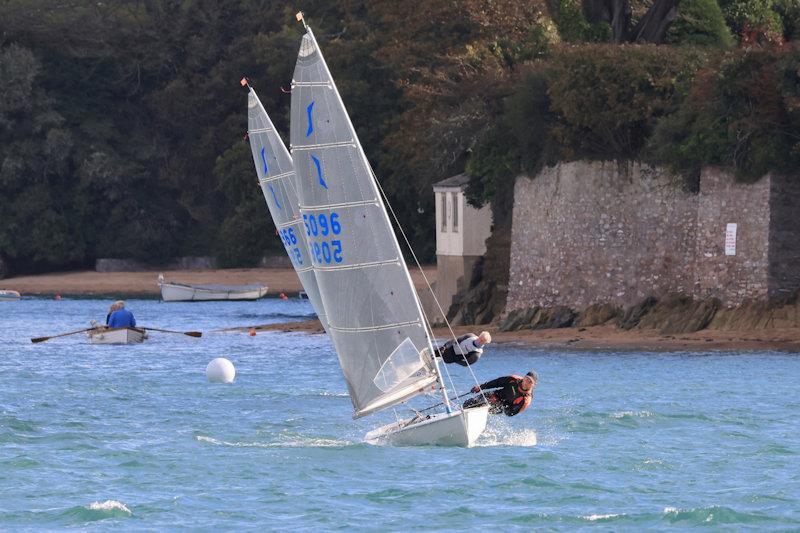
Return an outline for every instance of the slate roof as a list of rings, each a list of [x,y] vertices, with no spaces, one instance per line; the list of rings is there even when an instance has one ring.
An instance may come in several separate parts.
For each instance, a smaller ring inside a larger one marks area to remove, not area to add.
[[[457,188],[462,189],[469,181],[469,177],[467,174],[463,173],[448,178],[441,181],[433,184],[434,190],[442,188]]]

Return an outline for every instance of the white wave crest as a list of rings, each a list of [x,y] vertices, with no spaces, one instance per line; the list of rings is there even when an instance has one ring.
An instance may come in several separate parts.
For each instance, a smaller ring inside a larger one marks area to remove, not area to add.
[[[653,416],[653,413],[648,411],[621,411],[615,412],[610,414],[611,418],[620,419],[626,417],[632,417],[645,418]]]
[[[96,501],[86,506],[86,509],[92,510],[107,511],[119,511],[127,514],[132,516],[132,512],[124,503],[114,500],[107,500],[103,502]]]
[[[679,509],[674,507],[669,506],[664,508],[663,513],[664,514],[676,514],[680,512],[680,510]]]
[[[319,438],[295,439],[278,442],[231,442],[217,439],[210,437],[200,435],[195,437],[197,441],[206,442],[213,445],[222,446],[253,448],[272,448],[295,447],[340,447],[350,445],[349,441]]]
[[[621,516],[620,514],[616,514],[610,513],[612,514],[594,514],[581,517],[584,519],[589,521],[593,521],[604,520]]]

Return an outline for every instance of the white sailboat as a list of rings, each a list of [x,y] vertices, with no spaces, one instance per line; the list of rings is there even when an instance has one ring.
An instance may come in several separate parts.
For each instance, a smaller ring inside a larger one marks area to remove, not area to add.
[[[303,229],[321,300],[328,317],[327,330],[336,350],[357,418],[389,408],[435,387],[442,396],[443,412],[427,416],[419,415],[390,424],[369,433],[366,438],[401,445],[448,445],[471,446],[485,428],[489,407],[462,410],[450,403],[437,360],[421,355],[424,349],[433,354],[432,335],[412,282],[373,173],[311,29],[307,28],[301,43],[292,83],[291,126],[291,144]]]
[[[292,158],[253,88],[244,78],[241,83],[248,88],[248,136],[255,166],[264,198],[267,206],[283,244],[307,296],[324,328],[326,324],[324,307],[321,302],[300,212],[295,182],[296,180]]]

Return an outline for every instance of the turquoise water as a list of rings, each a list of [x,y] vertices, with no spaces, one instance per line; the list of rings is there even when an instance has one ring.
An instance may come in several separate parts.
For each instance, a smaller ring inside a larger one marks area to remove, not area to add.
[[[800,530],[800,398],[800,357],[778,354],[553,352],[501,345],[486,353],[474,370],[482,380],[536,368],[541,380],[532,409],[516,418],[494,418],[476,449],[375,447],[361,441],[365,432],[393,419],[392,412],[354,421],[332,348],[325,336],[300,333],[207,334],[201,339],[156,333],[141,346],[91,346],[79,335],[34,345],[28,338],[83,328],[90,318],[103,319],[110,302],[94,300],[0,302],[0,530],[78,528],[275,530],[289,528],[384,530],[463,530],[499,526],[508,531],[601,529],[614,530],[668,529],[698,526],[737,530]],[[312,314],[308,302],[266,300],[244,303],[167,304],[154,301],[128,301],[140,324],[170,329],[202,329],[303,319]],[[205,364],[218,355],[230,358],[238,368],[235,385],[215,385],[205,382]]]

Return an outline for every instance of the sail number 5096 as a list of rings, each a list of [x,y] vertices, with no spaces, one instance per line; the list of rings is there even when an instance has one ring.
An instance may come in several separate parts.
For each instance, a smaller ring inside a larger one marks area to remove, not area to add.
[[[310,239],[309,248],[318,263],[323,263],[330,264],[331,262],[340,263],[343,261],[343,252],[341,239],[324,239],[320,237],[336,236],[340,234],[343,229],[339,220],[339,214],[332,211],[328,217],[323,212],[318,215],[308,214],[304,214],[303,218],[307,235]]]

